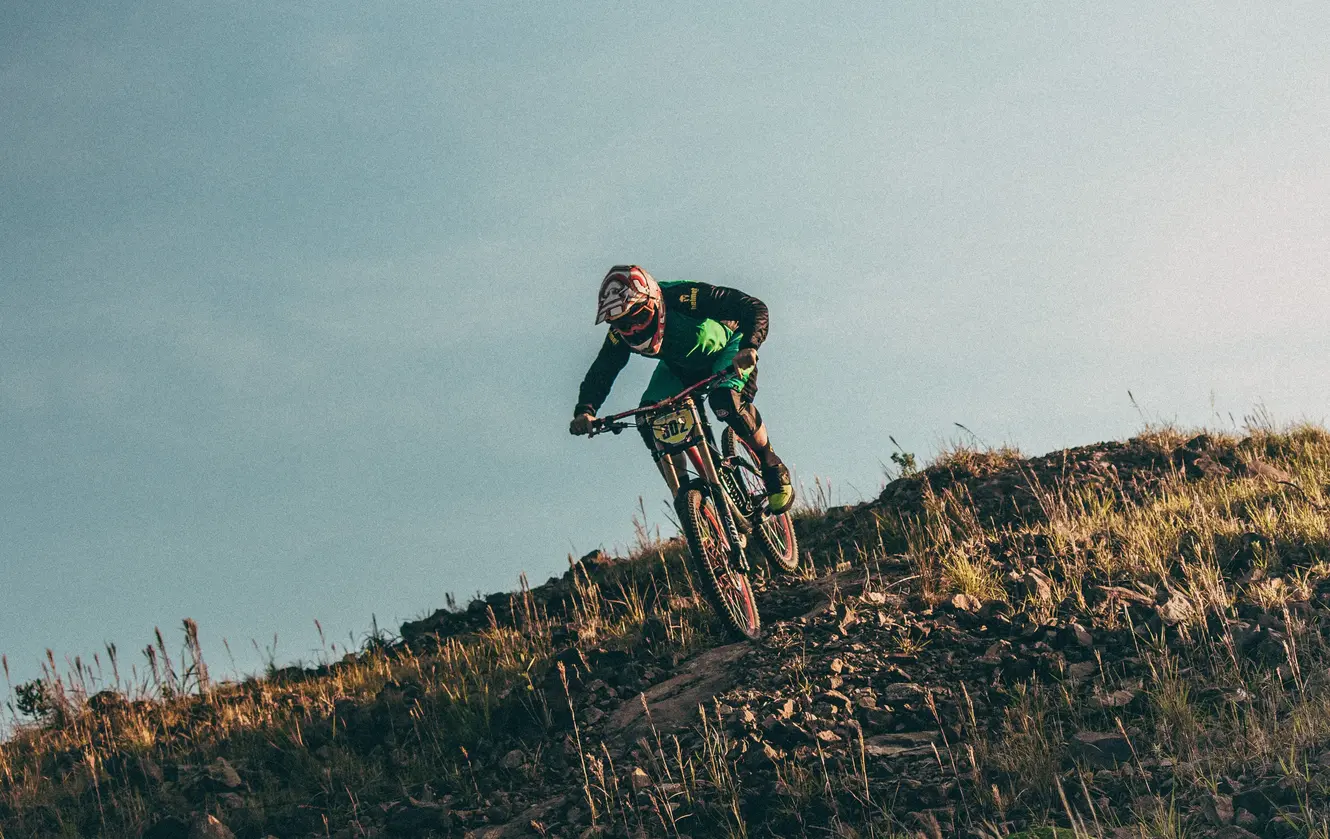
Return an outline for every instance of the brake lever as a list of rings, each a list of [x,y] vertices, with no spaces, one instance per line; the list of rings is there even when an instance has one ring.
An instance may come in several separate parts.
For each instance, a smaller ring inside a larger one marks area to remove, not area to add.
[[[623,429],[623,427],[615,424],[610,424],[600,421],[593,425],[586,435],[589,438],[608,432],[618,435]]]

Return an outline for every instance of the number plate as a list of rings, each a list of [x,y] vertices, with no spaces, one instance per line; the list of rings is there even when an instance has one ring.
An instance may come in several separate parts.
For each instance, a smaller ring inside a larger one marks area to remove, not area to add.
[[[693,411],[686,407],[671,413],[657,417],[652,420],[652,428],[655,439],[664,445],[675,445],[683,443],[691,438],[696,427]]]

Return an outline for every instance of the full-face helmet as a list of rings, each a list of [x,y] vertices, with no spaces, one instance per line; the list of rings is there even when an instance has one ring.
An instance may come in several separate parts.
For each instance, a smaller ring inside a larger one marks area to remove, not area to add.
[[[622,265],[612,267],[603,280],[600,288],[596,323],[608,322],[611,327],[634,351],[653,356],[659,352],[664,336],[664,311],[663,296],[660,286],[644,269],[634,265]]]

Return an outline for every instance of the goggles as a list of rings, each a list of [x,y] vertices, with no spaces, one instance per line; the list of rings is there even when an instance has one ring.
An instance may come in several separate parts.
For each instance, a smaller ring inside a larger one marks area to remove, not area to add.
[[[616,317],[609,318],[610,325],[618,332],[626,337],[630,337],[647,329],[653,325],[654,317],[654,308],[650,303],[644,302],[639,306]]]

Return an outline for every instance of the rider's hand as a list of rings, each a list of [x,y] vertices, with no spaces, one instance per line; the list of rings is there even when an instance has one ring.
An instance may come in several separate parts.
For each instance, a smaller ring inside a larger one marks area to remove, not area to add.
[[[571,422],[569,428],[571,434],[576,435],[588,435],[592,429],[592,425],[596,418],[594,414],[588,413],[582,413],[575,416]]]
[[[738,351],[733,360],[733,366],[735,370],[742,373],[751,369],[756,365],[757,359],[757,351],[752,348],[746,348]]]

